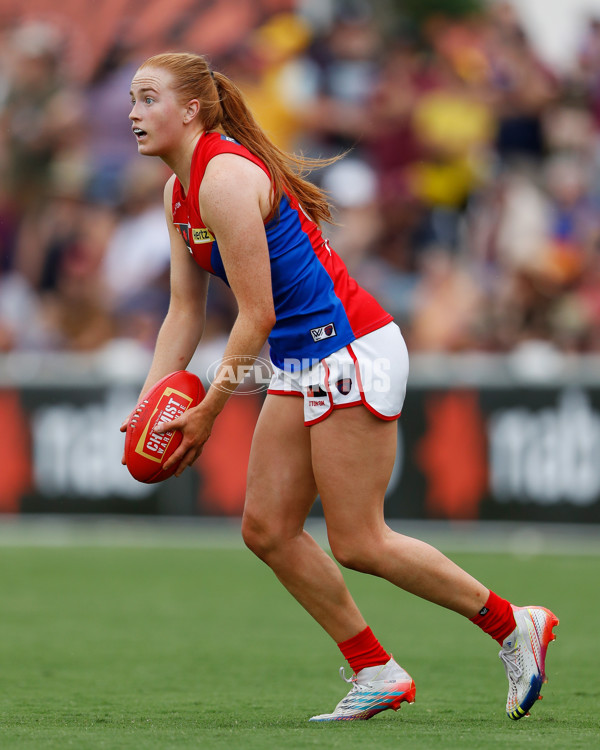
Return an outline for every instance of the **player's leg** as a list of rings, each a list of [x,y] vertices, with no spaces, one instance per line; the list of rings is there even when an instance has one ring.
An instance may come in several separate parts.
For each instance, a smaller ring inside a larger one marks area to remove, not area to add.
[[[384,496],[394,463],[397,425],[393,422],[383,422],[361,407],[335,411],[328,419],[310,428],[314,475],[324,508],[330,544],[334,555],[344,566],[379,576],[414,594],[464,615],[503,645],[501,655],[509,682],[507,712],[510,718],[517,719],[526,714],[538,697],[545,678],[545,660],[547,645],[554,637],[551,630],[559,623],[556,615],[541,607],[516,608],[496,595],[437,550],[424,542],[394,532],[385,523],[383,510]],[[336,445],[336,451],[327,450],[330,445]]]
[[[242,530],[245,543],[269,565],[283,584],[346,653],[355,652],[363,664],[385,664],[360,670],[367,683],[354,683],[348,695],[331,714],[312,717],[317,721],[336,719],[367,719],[385,709],[397,709],[402,701],[414,701],[415,688],[412,679],[389,657],[371,632],[348,591],[338,566],[316,543],[302,527],[317,493],[311,465],[310,432],[303,422],[303,400],[297,397],[268,395],[256,428],[250,457],[247,495]]]
[[[475,616],[485,604],[489,594],[488,589],[437,550],[424,542],[393,532],[385,522],[383,509],[385,493],[395,460],[397,439],[397,422],[380,420],[361,406],[354,408],[336,410],[325,420],[310,427],[314,473],[324,510],[331,549],[337,560],[344,566],[382,577],[412,593],[470,617]]]
[[[316,496],[316,488],[311,464],[310,429],[303,424],[303,399],[292,395],[270,395],[266,397],[254,434],[249,463],[246,501],[242,524],[242,532],[245,543],[254,553],[268,564],[285,587],[314,618],[338,643],[366,628],[366,624],[346,586],[338,566],[304,529],[304,523]]]

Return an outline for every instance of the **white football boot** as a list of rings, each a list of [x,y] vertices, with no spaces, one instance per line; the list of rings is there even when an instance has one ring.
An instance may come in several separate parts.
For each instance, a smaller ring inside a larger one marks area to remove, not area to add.
[[[408,673],[397,664],[392,658],[384,665],[364,668],[351,678],[346,678],[344,668],[340,668],[340,675],[346,682],[352,684],[351,690],[338,704],[332,713],[313,716],[310,721],[320,722],[325,721],[367,720],[378,713],[387,709],[398,710],[402,702],[414,703],[416,690],[415,683]]]
[[[550,611],[542,607],[529,606],[527,607],[513,607],[517,627],[503,642],[499,656],[504,665],[509,684],[506,711],[509,718],[516,720],[528,715],[533,704],[542,697],[540,693],[543,684],[547,682],[545,671],[545,661],[548,644],[556,638],[552,631],[559,623],[558,618]]]

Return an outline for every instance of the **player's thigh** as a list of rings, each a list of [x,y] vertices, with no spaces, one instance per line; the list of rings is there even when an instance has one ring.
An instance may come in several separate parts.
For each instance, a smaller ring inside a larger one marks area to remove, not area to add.
[[[247,491],[244,514],[246,522],[251,519],[276,526],[291,533],[301,529],[316,496],[316,487],[312,469],[310,442],[310,428],[304,425],[303,412],[303,399],[299,397],[268,394],[258,420],[253,438],[248,468]]]
[[[333,534],[354,536],[363,532],[380,532],[384,529],[383,510],[384,497],[394,465],[397,445],[397,420],[386,421],[375,416],[362,405],[350,408],[335,410],[326,420],[311,426],[311,446],[313,471],[325,515],[329,536]]]

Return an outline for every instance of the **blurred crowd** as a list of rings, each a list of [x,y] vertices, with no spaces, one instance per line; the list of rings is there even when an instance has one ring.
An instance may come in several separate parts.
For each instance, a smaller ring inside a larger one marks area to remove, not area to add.
[[[245,44],[211,63],[237,81],[263,126],[282,149],[323,157],[346,153],[342,160],[309,176],[330,193],[337,223],[325,228],[333,247],[344,258],[352,274],[394,314],[412,351],[511,351],[530,342],[541,342],[565,352],[600,352],[600,18],[589,18],[570,68],[555,71],[539,55],[524,28],[515,5],[502,1],[485,3],[481,11],[458,19],[434,15],[419,24],[387,22],[366,2],[334,3],[328,17],[301,12],[274,15],[248,35]],[[128,119],[130,79],[140,61],[133,50],[121,49],[83,84],[65,62],[63,35],[46,21],[30,22],[6,31],[0,53],[0,351],[27,350],[95,351],[124,340],[150,351],[168,305],[169,248],[161,192],[168,173],[160,161],[139,157]],[[207,340],[219,343],[227,333],[236,312],[231,295],[218,280],[211,284]]]

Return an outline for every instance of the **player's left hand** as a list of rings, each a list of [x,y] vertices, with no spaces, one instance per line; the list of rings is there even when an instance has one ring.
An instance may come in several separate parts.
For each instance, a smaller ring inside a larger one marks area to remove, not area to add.
[[[215,417],[205,410],[202,403],[186,411],[181,417],[169,422],[165,422],[155,426],[153,433],[162,434],[175,430],[180,430],[183,434],[181,444],[165,464],[163,469],[167,470],[178,463],[174,476],[180,476],[186,468],[194,463],[202,452],[204,445],[210,436]]]

